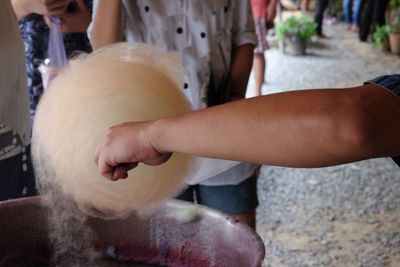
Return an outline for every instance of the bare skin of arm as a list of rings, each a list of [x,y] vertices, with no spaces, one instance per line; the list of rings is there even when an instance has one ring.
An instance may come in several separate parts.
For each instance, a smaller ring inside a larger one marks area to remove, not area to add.
[[[94,20],[91,35],[91,41],[93,50],[96,50],[104,46],[114,43],[122,41],[121,9],[122,5],[121,0],[99,0],[98,6]]]
[[[71,0],[11,0],[12,5],[15,12],[18,20],[20,20],[31,13],[35,13],[43,16],[44,20],[50,28],[51,22],[48,16],[52,15],[60,17],[61,21],[60,27],[63,33],[69,33],[86,32],[87,29],[91,21],[91,15],[89,11],[84,4],[83,0],[77,0],[77,9],[74,13],[69,13],[65,12],[66,9]]]
[[[232,65],[230,75],[230,101],[238,100],[245,98],[248,80],[251,72],[253,55],[254,45],[250,44],[245,44],[235,48],[232,53]]]
[[[107,178],[114,180],[127,177],[127,171],[141,162],[152,165],[160,164],[168,160],[171,152],[178,152],[214,158],[218,158],[272,165],[292,167],[322,167],[352,162],[370,158],[400,155],[400,124],[396,123],[400,116],[400,102],[396,97],[381,87],[374,85],[365,85],[359,87],[344,89],[304,90],[268,95],[234,102],[202,110],[146,122],[131,122],[111,127],[99,146],[95,156],[95,162],[98,166],[99,172]]]
[[[276,11],[277,5],[279,1],[277,0],[271,0],[268,5],[267,10],[268,8],[267,15],[267,19],[266,17],[267,22],[273,23],[276,16]]]

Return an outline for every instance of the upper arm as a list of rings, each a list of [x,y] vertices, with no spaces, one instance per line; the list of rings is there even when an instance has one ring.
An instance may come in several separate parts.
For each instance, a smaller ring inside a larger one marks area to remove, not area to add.
[[[122,11],[122,5],[121,0],[115,0],[111,1],[107,0],[95,0],[93,4],[92,21],[89,27],[88,32],[93,49],[95,50],[112,43],[120,42],[122,39],[122,25],[121,21]]]

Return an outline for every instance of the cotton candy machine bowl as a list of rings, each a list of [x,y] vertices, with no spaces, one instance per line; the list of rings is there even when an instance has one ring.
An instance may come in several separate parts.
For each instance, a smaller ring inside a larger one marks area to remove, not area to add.
[[[96,250],[110,261],[127,263],[140,262],[157,266],[230,266],[260,267],[264,257],[264,245],[258,235],[248,227],[219,212],[203,207],[198,208],[196,217],[192,222],[182,223],[169,215],[179,210],[194,207],[190,203],[174,200],[168,200],[151,215],[143,216],[132,215],[126,219],[114,220],[105,220],[98,218],[90,218],[88,224],[96,235]],[[52,250],[48,240],[48,225],[47,218],[48,210],[42,206],[39,197],[0,202],[0,266],[22,266],[29,261],[35,261],[43,265],[51,256]],[[149,266],[147,265],[123,265],[127,266]]]

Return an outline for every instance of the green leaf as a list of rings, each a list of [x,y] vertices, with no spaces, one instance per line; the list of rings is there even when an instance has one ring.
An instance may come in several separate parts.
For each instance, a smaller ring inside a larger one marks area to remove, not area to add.
[[[317,31],[317,23],[313,22],[310,17],[306,15],[302,15],[301,17],[296,17],[292,16],[285,22],[278,23],[275,28],[277,37],[282,40],[284,39],[286,35],[296,35],[308,41],[311,41],[312,36],[316,35]]]

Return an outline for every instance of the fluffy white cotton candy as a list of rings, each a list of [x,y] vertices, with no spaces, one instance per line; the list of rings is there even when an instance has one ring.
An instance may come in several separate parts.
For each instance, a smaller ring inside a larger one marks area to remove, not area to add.
[[[52,82],[42,97],[37,109],[34,124],[32,150],[39,185],[54,184],[60,187],[63,193],[70,195],[85,209],[92,207],[102,212],[122,215],[134,210],[156,203],[175,194],[183,187],[185,179],[192,172],[190,156],[177,153],[165,164],[155,167],[141,164],[129,173],[129,178],[125,180],[109,181],[100,175],[93,161],[94,154],[106,131],[110,126],[124,122],[148,120],[164,116],[190,111],[190,105],[181,91],[181,66],[178,58],[153,46],[143,44],[121,43],[103,49],[88,55],[83,55],[69,62],[69,67],[60,73]]]

